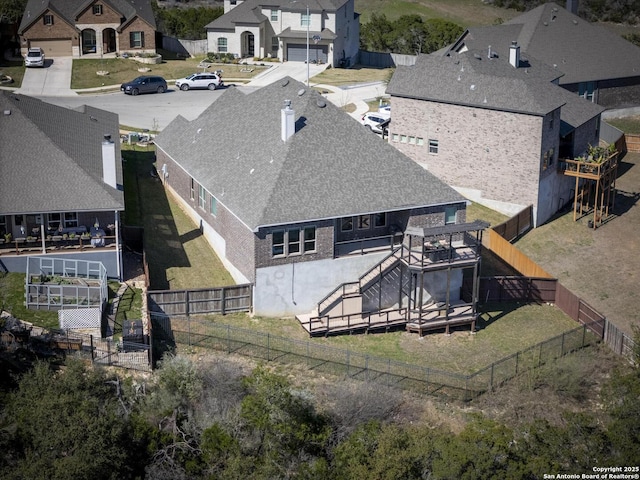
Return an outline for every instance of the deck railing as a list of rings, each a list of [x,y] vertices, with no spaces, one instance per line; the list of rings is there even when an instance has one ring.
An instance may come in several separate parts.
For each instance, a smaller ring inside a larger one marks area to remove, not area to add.
[[[68,250],[82,250],[96,248],[114,248],[117,244],[115,236],[108,236],[94,237],[77,235],[73,237],[53,236],[46,237],[44,241],[44,252],[43,249],[43,240],[39,237],[28,237],[11,239],[7,243],[7,239],[0,239],[0,255],[14,254],[18,255],[31,252],[39,254],[43,254]]]

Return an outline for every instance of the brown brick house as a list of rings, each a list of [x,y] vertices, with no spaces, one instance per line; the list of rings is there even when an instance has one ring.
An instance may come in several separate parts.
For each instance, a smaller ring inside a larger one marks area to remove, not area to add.
[[[406,229],[455,228],[466,222],[466,199],[387,143],[369,132],[342,110],[326,101],[319,93],[288,77],[249,94],[230,88],[194,121],[178,117],[156,137],[158,168],[166,189],[175,196],[206,237],[236,281],[254,283],[254,310],[259,315],[280,316],[312,311],[320,300],[342,283],[355,280],[384,259],[401,244]],[[450,301],[460,298],[462,272],[443,269],[423,284],[433,286],[425,297],[440,295]]]
[[[155,35],[156,24],[149,0],[92,0],[77,2],[62,0],[28,0],[18,32],[20,37],[22,54],[26,54],[26,50],[31,47],[43,47],[46,57],[67,56],[80,57],[87,54],[99,54],[115,52],[142,52],[147,53],[156,51]]]

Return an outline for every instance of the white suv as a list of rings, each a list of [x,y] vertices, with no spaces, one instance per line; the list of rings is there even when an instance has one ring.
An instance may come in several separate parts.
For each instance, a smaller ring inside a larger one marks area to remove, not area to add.
[[[390,115],[385,113],[373,112],[367,112],[362,116],[361,122],[365,127],[372,131],[376,133],[383,133],[383,130],[388,127],[390,120]]]
[[[27,54],[25,58],[25,67],[44,67],[45,55],[43,50],[39,47],[35,47],[33,48],[29,48]]]
[[[191,89],[198,89],[196,88],[214,90],[222,86],[223,86],[223,80],[217,73],[195,73],[184,78],[176,80],[175,84],[178,89],[185,91]]]

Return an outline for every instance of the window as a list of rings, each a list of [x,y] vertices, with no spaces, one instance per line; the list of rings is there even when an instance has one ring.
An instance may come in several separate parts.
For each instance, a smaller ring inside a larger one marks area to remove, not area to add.
[[[553,164],[554,158],[554,149],[552,148],[543,154],[542,169],[543,171]]]
[[[316,252],[316,227],[308,227],[304,229],[304,253],[312,252]]]
[[[277,21],[278,19],[278,10],[276,9],[271,9],[271,13],[270,15],[271,21]]]
[[[103,13],[102,6],[102,5],[97,4],[99,5],[93,5],[93,14],[96,15],[100,15]]]
[[[310,27],[310,14],[304,13],[303,13],[301,15],[301,27],[306,27],[304,28]]]
[[[371,228],[370,227],[370,215],[362,215],[358,216],[358,229],[362,230]]]
[[[45,14],[43,17],[43,21],[44,25],[53,25],[54,23],[54,19],[53,15],[49,14]]]
[[[378,213],[374,214],[374,228],[378,228],[385,227],[387,223],[387,219],[386,212],[381,212],[383,213]]]
[[[592,102],[595,102],[595,82],[590,81],[588,82],[583,82],[579,83],[578,95]]]
[[[51,213],[47,214],[47,228],[51,230],[56,230],[60,228],[70,228],[78,226],[78,216],[76,212],[67,212],[65,213]]]
[[[399,135],[395,133],[393,134],[392,135],[392,141],[394,142],[398,142],[399,140]]]
[[[284,239],[285,235],[285,231],[277,231],[272,233],[272,256],[276,257],[277,256],[284,256],[285,252],[284,251],[285,240]]]
[[[438,154],[439,147],[438,140],[429,139],[429,153],[434,154]]]
[[[217,216],[217,201],[215,197],[211,196],[210,199],[210,211],[211,215],[216,216]]]
[[[416,144],[416,140],[414,136],[409,136],[409,140],[408,143],[412,145],[415,145]]]
[[[446,207],[445,210],[445,224],[455,224],[456,222],[456,216],[457,208],[455,207]]]
[[[288,236],[288,254],[291,255],[299,254],[301,252],[300,247],[300,229],[292,229],[287,232]]]
[[[405,135],[400,135],[400,142],[403,143],[407,143],[407,136]]]
[[[204,187],[200,185],[198,188],[199,195],[198,196],[198,206],[204,210],[206,207],[206,193]]]
[[[54,230],[58,229],[60,226],[61,218],[61,214],[59,213],[51,213],[47,214],[47,225],[49,229]]]
[[[277,56],[277,53],[279,49],[279,42],[278,37],[274,36],[275,37],[272,37],[271,47],[272,53],[274,56]]]
[[[227,38],[223,37],[219,37],[217,41],[218,45],[218,51],[219,53],[223,53],[228,51],[228,47]]]
[[[130,32],[130,44],[131,48],[144,48],[144,32],[140,31],[136,31],[138,32]]]
[[[316,251],[316,227],[307,227],[303,228],[294,228],[284,231],[274,231],[272,234],[272,257],[280,257],[292,255],[298,255],[306,253],[311,253]]]
[[[341,227],[340,231],[343,232],[352,231],[353,229],[353,221],[352,217],[346,217],[341,219]]]
[[[0,235],[5,235],[3,234],[7,233],[7,223],[6,216],[2,215],[0,215]]]
[[[191,178],[190,181],[190,199],[193,200],[195,199],[195,183],[193,178]]]
[[[77,227],[78,225],[78,220],[77,213],[75,212],[68,212],[63,214],[64,218],[64,226],[68,228],[71,227]]]
[[[417,137],[416,140],[416,144],[419,146],[423,146],[424,144],[424,139],[421,137]]]

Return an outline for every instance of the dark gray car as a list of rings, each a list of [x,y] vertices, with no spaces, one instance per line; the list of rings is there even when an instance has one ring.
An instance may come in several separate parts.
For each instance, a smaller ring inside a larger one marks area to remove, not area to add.
[[[167,89],[167,83],[164,78],[157,76],[140,76],[131,81],[121,85],[121,90],[126,94],[137,95],[143,93],[164,93]]]

